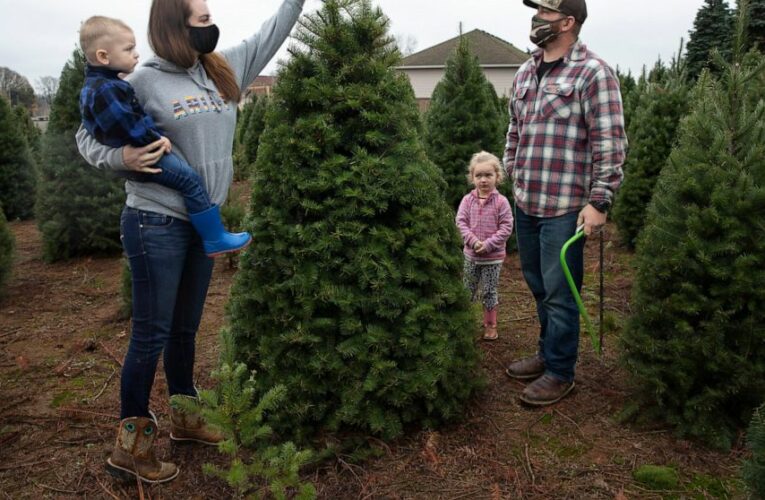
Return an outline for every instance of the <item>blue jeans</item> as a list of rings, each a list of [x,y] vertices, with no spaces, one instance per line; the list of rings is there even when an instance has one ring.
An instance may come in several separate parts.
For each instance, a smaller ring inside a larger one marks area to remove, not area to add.
[[[575,365],[577,361],[580,325],[578,308],[568,285],[559,260],[560,252],[565,242],[575,234],[578,211],[555,217],[546,218],[529,216],[516,206],[515,225],[522,271],[525,279],[536,301],[537,311],[540,324],[539,354],[544,360],[546,373],[566,381],[573,381]],[[583,260],[584,238],[569,247],[567,254],[567,263],[577,286],[581,290],[583,275]]]
[[[195,338],[200,322],[214,261],[205,254],[200,238],[188,222],[170,216],[124,207],[121,218],[121,237],[125,253],[129,260],[132,277],[132,329],[129,347],[124,362],[121,379],[121,418],[149,416],[149,399],[160,353],[164,353],[163,360],[169,393],[196,396],[193,380],[193,371],[195,356]]]
[[[185,205],[189,214],[195,214],[206,210],[211,207],[212,203],[206,190],[200,175],[186,163],[173,153],[163,155],[154,168],[161,168],[161,172],[156,174],[130,171],[116,171],[118,176],[137,182],[153,182],[178,191],[183,197]]]

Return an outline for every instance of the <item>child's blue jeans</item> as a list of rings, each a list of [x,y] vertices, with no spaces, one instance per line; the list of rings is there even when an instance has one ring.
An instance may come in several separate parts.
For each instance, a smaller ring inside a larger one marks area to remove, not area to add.
[[[189,165],[174,154],[169,153],[164,155],[153,168],[160,168],[161,172],[155,174],[130,171],[117,171],[118,176],[137,182],[153,182],[177,191],[183,196],[185,205],[189,214],[195,214],[206,210],[213,205],[204,186],[201,176]]]

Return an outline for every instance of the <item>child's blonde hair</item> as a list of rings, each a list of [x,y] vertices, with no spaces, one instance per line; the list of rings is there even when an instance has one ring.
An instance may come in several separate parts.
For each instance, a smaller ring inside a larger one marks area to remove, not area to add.
[[[92,64],[97,62],[95,53],[105,45],[117,30],[126,30],[132,33],[132,29],[127,24],[120,20],[103,16],[92,16],[82,23],[80,30],[80,46],[87,60]]]
[[[475,168],[477,165],[485,163],[490,163],[494,168],[497,178],[497,185],[501,184],[505,177],[505,172],[498,157],[486,151],[480,151],[472,156],[469,164],[467,177],[468,181],[472,186],[473,182],[473,176]]]

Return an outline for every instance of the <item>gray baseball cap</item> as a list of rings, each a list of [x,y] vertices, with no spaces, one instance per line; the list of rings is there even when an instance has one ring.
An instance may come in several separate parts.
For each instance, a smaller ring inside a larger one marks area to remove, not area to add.
[[[528,6],[535,9],[539,7],[543,7],[575,18],[580,24],[584,23],[587,17],[587,9],[585,0],[523,0],[523,3]]]

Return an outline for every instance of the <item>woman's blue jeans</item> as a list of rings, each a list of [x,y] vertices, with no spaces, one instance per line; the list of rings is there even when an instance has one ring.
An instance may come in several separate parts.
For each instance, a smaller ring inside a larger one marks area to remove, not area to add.
[[[166,215],[124,207],[121,218],[121,237],[125,253],[129,261],[132,277],[132,328],[129,346],[124,362],[121,380],[121,418],[149,416],[149,399],[160,354],[162,354],[169,394],[196,395],[193,380],[193,371],[195,356],[195,341],[213,268],[213,259],[206,256],[199,236],[188,222]]]
[[[580,324],[578,307],[568,285],[559,260],[560,252],[565,242],[575,234],[578,211],[555,217],[548,218],[529,216],[516,206],[515,225],[522,273],[535,299],[540,326],[539,349],[538,353],[544,360],[546,373],[566,381],[573,381],[578,352]],[[583,275],[583,259],[584,239],[580,239],[567,250],[567,262],[578,290],[581,290]]]

